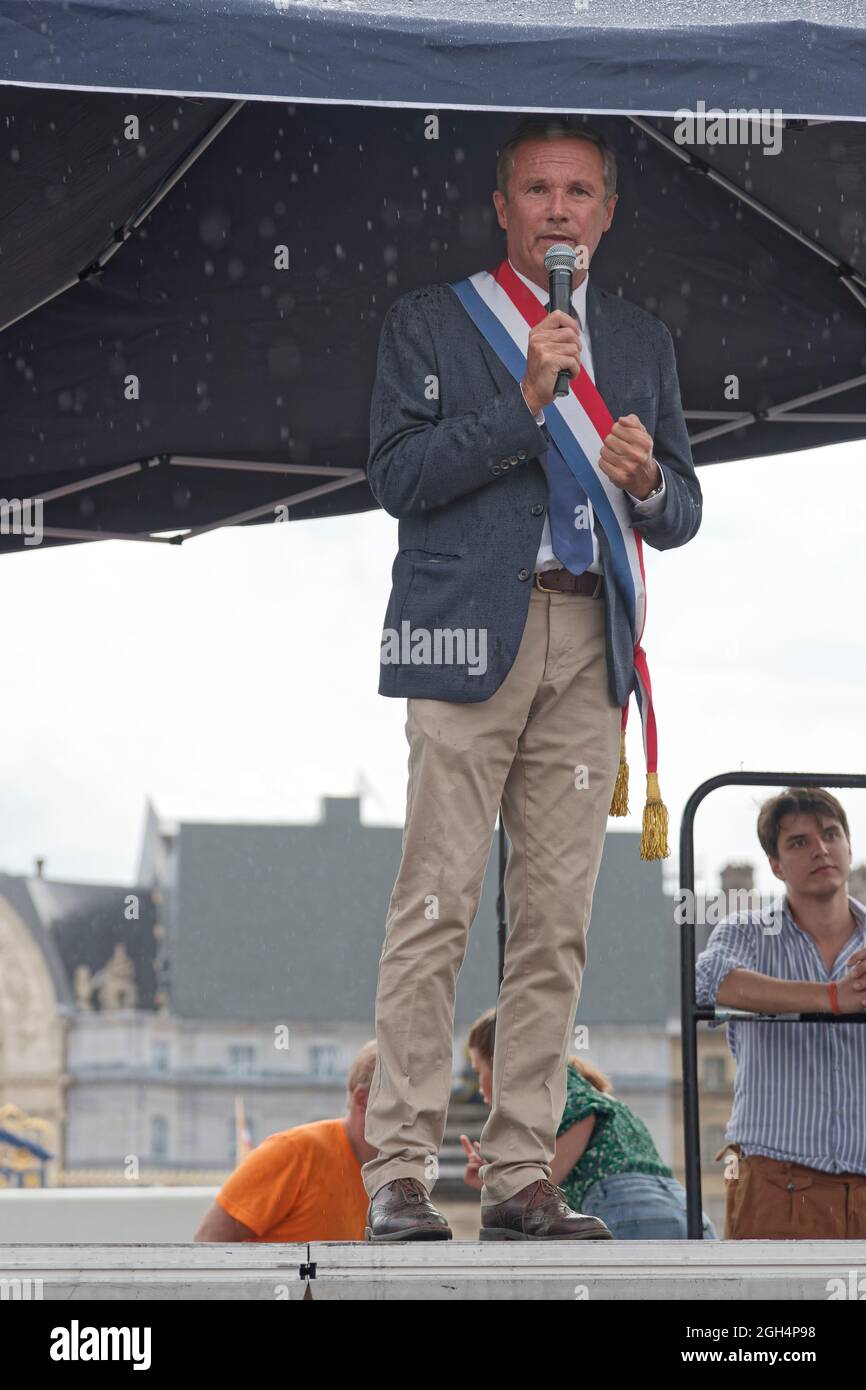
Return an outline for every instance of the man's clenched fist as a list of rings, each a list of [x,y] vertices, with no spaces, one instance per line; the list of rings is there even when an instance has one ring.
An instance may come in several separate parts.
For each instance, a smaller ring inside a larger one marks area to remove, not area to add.
[[[641,500],[663,481],[660,468],[652,456],[653,440],[636,415],[630,414],[617,420],[604,441],[600,455],[600,466],[613,483]]]

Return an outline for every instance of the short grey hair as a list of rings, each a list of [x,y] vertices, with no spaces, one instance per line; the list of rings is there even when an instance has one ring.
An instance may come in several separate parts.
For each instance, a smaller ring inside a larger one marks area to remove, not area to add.
[[[496,170],[497,189],[507,198],[510,178],[513,170],[514,152],[519,144],[529,139],[579,138],[594,144],[599,150],[603,159],[603,173],[605,201],[616,192],[617,166],[614,153],[600,132],[570,115],[550,116],[536,114],[525,117],[518,124],[498,152]]]

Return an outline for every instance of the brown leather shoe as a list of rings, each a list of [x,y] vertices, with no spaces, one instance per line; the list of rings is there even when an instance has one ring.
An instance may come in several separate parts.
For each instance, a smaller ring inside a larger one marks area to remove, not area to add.
[[[401,1178],[386,1184],[376,1191],[369,1205],[364,1240],[375,1242],[438,1239],[452,1239],[452,1233],[446,1219],[431,1203],[426,1189],[419,1179]]]
[[[546,1179],[538,1179],[504,1202],[481,1208],[480,1240],[613,1239],[612,1234],[603,1221],[595,1217],[577,1213],[570,1208],[562,1191]]]

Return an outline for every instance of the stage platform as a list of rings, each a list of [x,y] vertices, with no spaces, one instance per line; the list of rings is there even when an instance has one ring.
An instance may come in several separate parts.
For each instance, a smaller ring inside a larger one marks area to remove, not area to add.
[[[287,1300],[310,1299],[388,1301],[435,1300],[588,1300],[823,1301],[866,1297],[866,1241],[482,1242],[456,1240],[375,1245],[367,1243],[260,1244],[88,1245],[0,1245],[0,1298],[42,1298],[48,1300]]]

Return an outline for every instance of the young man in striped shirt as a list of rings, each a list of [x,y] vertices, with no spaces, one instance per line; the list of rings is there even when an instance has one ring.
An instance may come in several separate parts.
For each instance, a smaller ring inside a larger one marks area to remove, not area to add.
[[[732,1149],[727,1176],[725,1239],[866,1239],[866,1023],[820,1023],[737,1021],[727,1024],[729,1045],[737,1064],[734,1103],[723,1150]],[[786,892],[771,913],[734,913],[714,929],[696,964],[698,1003],[768,1013],[815,1013],[858,1014],[866,1009],[866,908],[846,891],[852,862],[849,827],[843,805],[823,788],[790,788],[763,804],[758,819],[758,838]]]

